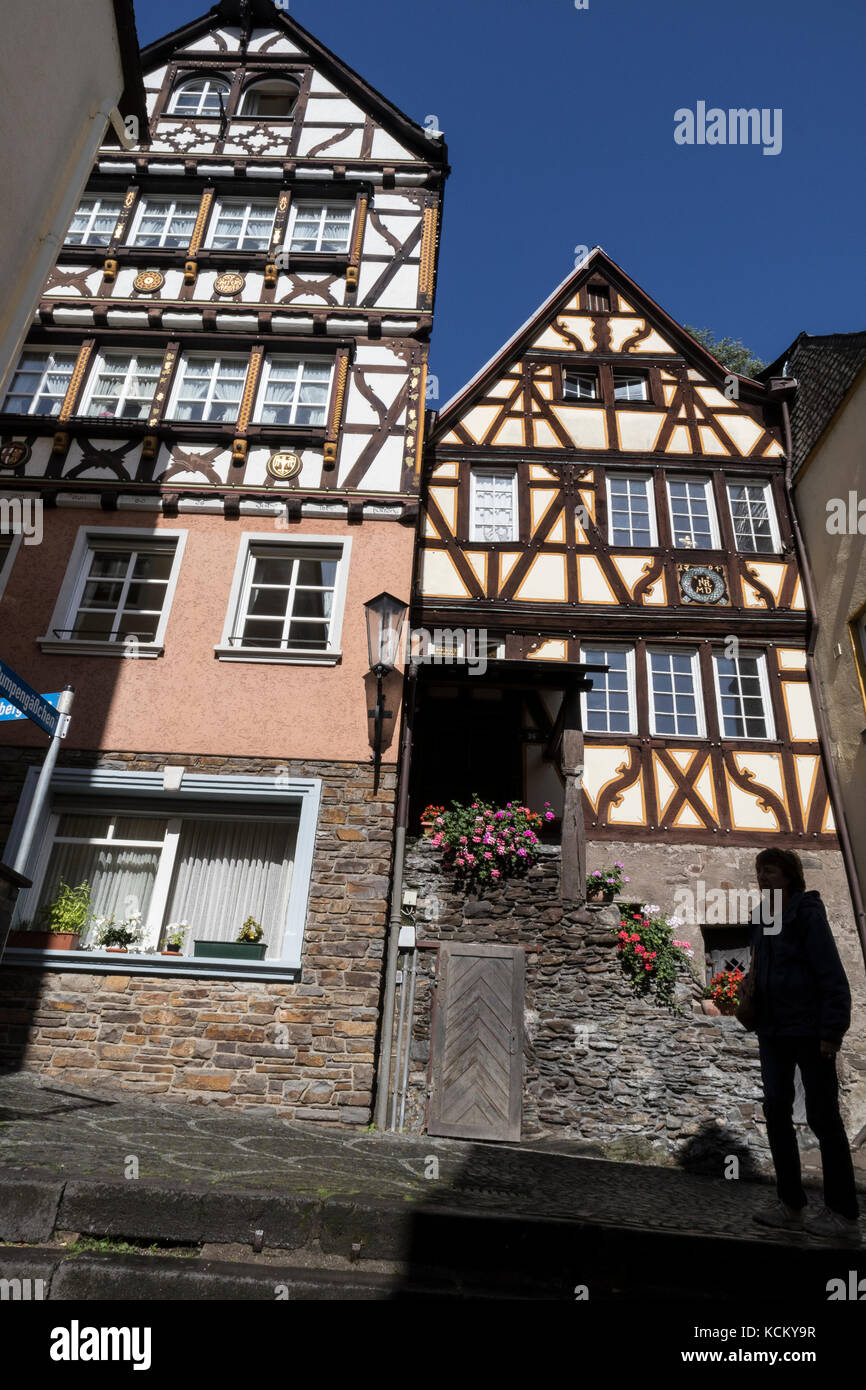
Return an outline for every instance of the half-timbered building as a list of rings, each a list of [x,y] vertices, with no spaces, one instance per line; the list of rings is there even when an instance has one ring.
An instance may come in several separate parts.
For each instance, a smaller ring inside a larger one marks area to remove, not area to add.
[[[274,1106],[282,1113],[363,1122],[369,1118],[392,839],[401,674],[387,671],[379,704],[369,658],[364,604],[384,591],[408,603],[414,551],[427,365],[446,154],[441,136],[418,126],[270,0],[222,0],[212,11],[142,51],[150,126],[132,149],[105,144],[49,277],[0,414],[0,489],[10,515],[34,503],[42,521],[41,545],[18,530],[0,552],[2,657],[40,692],[74,687],[73,716],[26,871],[33,887],[20,898],[16,925],[37,927],[60,882],[89,884],[94,918],[141,921],[141,940],[124,956],[101,950],[92,921],[72,950],[47,949],[30,935],[14,935],[4,970],[4,999],[14,1001],[6,1052],[52,1074],[109,1078],[143,1090]],[[45,739],[23,721],[0,724],[5,861],[13,865]],[[249,916],[265,929],[260,959],[237,959],[236,936]]]
[[[441,410],[426,451],[422,525],[415,590],[415,623],[430,632],[434,660],[419,667],[418,745],[414,787],[416,809],[475,793],[563,810],[567,783],[561,759],[562,691],[576,663],[607,667],[582,694],[582,808],[590,865],[628,859],[634,886],[657,901],[661,851],[684,863],[697,863],[708,888],[751,884],[750,852],[770,842],[805,850],[842,901],[844,884],[806,668],[809,621],[792,537],[780,411],[771,388],[729,373],[597,247],[486,366]],[[445,662],[469,630],[487,657],[487,673]]]

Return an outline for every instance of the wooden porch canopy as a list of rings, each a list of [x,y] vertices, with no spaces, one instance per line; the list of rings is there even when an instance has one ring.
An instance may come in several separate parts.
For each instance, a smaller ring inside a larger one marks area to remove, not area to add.
[[[481,684],[506,687],[512,689],[545,687],[562,690],[563,700],[556,724],[545,749],[545,756],[554,761],[558,755],[565,785],[561,851],[560,896],[565,901],[584,901],[586,896],[586,843],[582,796],[584,761],[584,735],[582,727],[580,694],[592,689],[592,676],[610,670],[606,665],[528,660],[493,660],[488,660],[484,673],[470,672],[464,662],[457,661],[452,665],[418,663],[417,674],[424,684],[453,684],[471,680]]]

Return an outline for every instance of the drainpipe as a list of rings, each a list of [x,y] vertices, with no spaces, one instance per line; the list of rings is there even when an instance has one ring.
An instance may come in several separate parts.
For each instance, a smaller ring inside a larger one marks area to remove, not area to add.
[[[807,608],[810,618],[807,647],[807,669],[814,694],[817,730],[828,782],[828,788],[854,911],[863,957],[866,965],[866,913],[848,828],[842,795],[832,755],[822,684],[814,662],[814,655],[819,627],[817,602],[809,559],[800,526],[793,488],[792,470],[793,466],[792,434],[786,393],[796,387],[796,381],[789,385],[787,381],[779,388],[770,387],[770,394],[780,397],[783,419],[786,458],[785,485],[800,570],[804,586]]]
[[[395,837],[394,866],[388,934],[387,958],[382,1023],[380,1054],[377,1078],[377,1091],[374,1122],[377,1129],[384,1130],[386,1126],[392,1052],[392,1043],[399,939],[401,924],[404,860],[408,819],[409,787],[417,679],[417,665],[409,662],[406,676],[408,687],[406,696],[398,773],[399,785]]]

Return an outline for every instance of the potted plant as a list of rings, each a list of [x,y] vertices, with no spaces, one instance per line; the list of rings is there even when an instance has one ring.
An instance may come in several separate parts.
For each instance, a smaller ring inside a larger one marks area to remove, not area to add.
[[[735,1014],[738,1003],[738,989],[746,973],[736,967],[732,970],[723,970],[714,975],[704,991],[703,1011],[708,1014],[731,1016]]]
[[[97,920],[97,942],[105,951],[126,953],[130,945],[138,942],[141,935],[141,917],[139,913],[131,913],[129,917],[120,924],[116,924],[113,915],[107,918]]]
[[[468,888],[476,889],[480,885],[497,885],[507,878],[525,873],[535,863],[540,842],[538,833],[545,821],[555,818],[549,806],[542,815],[514,801],[498,808],[485,802],[476,796],[468,806],[453,801],[449,810],[429,806],[424,814],[425,836],[432,849],[440,852],[446,868],[455,870],[459,880]]]
[[[194,956],[200,957],[231,958],[249,960],[264,960],[268,944],[261,939],[263,935],[263,927],[249,915],[241,928],[237,938],[232,942],[202,939],[196,939],[194,943]]]
[[[21,924],[15,931],[9,933],[8,945],[16,947],[70,950],[77,946],[80,934],[85,930],[91,915],[91,891],[87,880],[73,888],[61,879],[55,896],[43,906],[40,915],[42,929],[33,929],[29,921]]]
[[[165,943],[162,955],[177,955],[181,953],[184,943],[185,935],[189,925],[186,921],[176,923],[169,923],[166,929]]]
[[[617,894],[622,893],[624,885],[630,882],[629,876],[623,876],[624,864],[617,860],[611,868],[598,869],[587,875],[586,884],[587,900],[596,901],[612,902]]]

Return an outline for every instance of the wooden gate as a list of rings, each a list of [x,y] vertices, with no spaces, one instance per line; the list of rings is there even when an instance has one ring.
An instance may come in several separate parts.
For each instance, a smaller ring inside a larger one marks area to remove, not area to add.
[[[428,1130],[429,1134],[472,1139],[519,1140],[521,1128],[524,974],[524,950],[519,947],[450,944],[440,948],[439,979],[433,1031],[432,1078]]]

